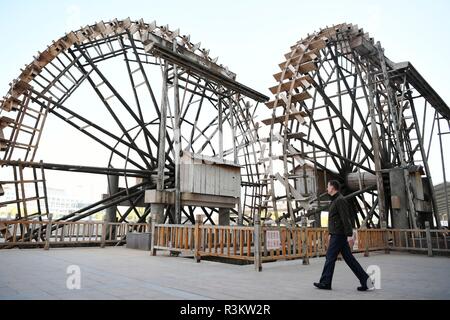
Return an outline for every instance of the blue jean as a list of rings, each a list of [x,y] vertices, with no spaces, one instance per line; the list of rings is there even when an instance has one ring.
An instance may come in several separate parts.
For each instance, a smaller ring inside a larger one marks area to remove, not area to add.
[[[352,253],[347,240],[347,236],[343,235],[331,235],[328,249],[326,255],[326,260],[321,277],[320,282],[326,285],[331,285],[336,261],[338,256],[339,252],[342,253],[343,258],[346,263],[350,268],[359,280],[361,285],[365,286],[369,276],[364,270],[355,258]]]

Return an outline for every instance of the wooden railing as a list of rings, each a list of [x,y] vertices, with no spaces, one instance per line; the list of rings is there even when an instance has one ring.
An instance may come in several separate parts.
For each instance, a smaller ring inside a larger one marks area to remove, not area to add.
[[[255,263],[257,270],[261,270],[261,262],[295,259],[303,259],[304,264],[309,264],[309,258],[324,256],[328,248],[329,234],[326,228],[287,227],[253,226],[225,226],[203,225],[201,217],[197,217],[195,225],[176,225],[152,224],[152,254],[156,256],[156,250],[168,250],[188,253],[193,255],[199,263],[202,257],[210,256],[250,261]],[[352,252],[364,252],[367,257],[370,251],[408,250],[427,251],[430,256],[435,252],[443,252],[450,253],[448,246],[448,231],[440,230],[427,230],[367,229],[357,229],[357,244],[352,248]],[[277,241],[272,240],[275,233]]]
[[[373,251],[386,250],[388,249],[388,243],[386,235],[387,235],[387,229],[358,229],[357,232],[357,251],[361,252],[365,252],[367,257],[369,251]]]
[[[51,246],[56,245],[74,245],[97,244],[103,246],[107,244],[124,242],[128,232],[149,232],[149,225],[144,223],[108,223],[100,221],[80,221],[74,222],[45,220],[41,221],[37,220],[14,220],[12,221],[0,221],[0,248],[23,247],[43,247],[47,249]]]
[[[410,251],[427,252],[429,256],[432,256],[434,252],[439,253],[450,253],[449,243],[450,241],[450,235],[448,230],[432,230],[428,228],[424,230],[410,229],[391,229],[387,230],[387,235],[390,250]]]
[[[253,227],[223,226],[204,225],[199,223],[195,225],[178,225],[156,224],[152,225],[152,253],[156,255],[156,250],[164,250],[174,252],[190,253],[195,255],[199,261],[201,257],[212,256],[217,256],[245,260],[253,260],[253,236],[254,232]]]
[[[223,226],[201,225],[199,228],[199,247],[196,255],[199,257],[206,256],[217,256],[235,259],[253,261],[254,257],[254,246],[253,242],[254,232],[254,227],[234,226]]]
[[[181,252],[193,252],[194,248],[194,225],[180,225],[156,224],[152,229],[154,233],[152,236],[153,240],[152,242],[154,250],[167,250]]]
[[[294,228],[282,227],[262,227],[262,261],[268,261],[288,259],[297,259],[302,258],[307,260],[310,257],[317,256],[321,256],[325,254],[328,247],[328,230],[325,228],[302,228],[298,227]],[[273,231],[278,232],[280,240],[280,247],[275,249],[270,249],[268,242],[268,233]]]
[[[195,225],[179,225],[157,224],[153,221],[151,225],[144,223],[109,223],[98,221],[77,221],[79,222],[26,220],[0,221],[0,248],[25,247],[43,247],[47,249],[51,246],[79,246],[88,244],[104,246],[108,244],[116,244],[125,242],[127,233],[132,232],[151,232],[151,251],[154,256],[157,250],[164,250],[192,254],[198,262],[203,257],[219,257],[252,262],[260,271],[262,262],[295,259],[301,259],[307,264],[310,258],[325,255],[328,248],[329,235],[327,228],[279,227],[260,226],[257,222],[254,226],[225,226],[203,225],[200,215]],[[357,244],[354,252],[364,252],[367,257],[370,251],[388,250],[427,252],[430,257],[435,253],[449,253],[449,230],[433,230],[427,228],[423,230],[415,229],[357,229]],[[275,235],[277,241],[273,241]]]

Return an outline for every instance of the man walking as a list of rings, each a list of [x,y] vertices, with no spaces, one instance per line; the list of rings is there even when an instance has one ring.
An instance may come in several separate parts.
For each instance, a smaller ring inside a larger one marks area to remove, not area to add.
[[[340,192],[340,185],[338,181],[333,180],[328,182],[327,192],[331,197],[332,201],[329,208],[328,224],[328,228],[330,236],[328,249],[326,255],[326,260],[319,283],[313,283],[317,288],[322,289],[331,290],[332,279],[338,254],[341,253],[345,262],[350,268],[360,281],[361,286],[356,289],[359,291],[365,291],[369,289],[367,283],[370,278],[352,254],[348,241],[351,241],[353,233],[350,217],[350,209],[349,205]]]

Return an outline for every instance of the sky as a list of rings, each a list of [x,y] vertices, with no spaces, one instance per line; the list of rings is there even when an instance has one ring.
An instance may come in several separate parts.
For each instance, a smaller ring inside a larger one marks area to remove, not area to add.
[[[156,1],[112,0],[104,1],[50,0],[30,1],[21,0],[13,1],[0,0],[0,27],[3,43],[0,52],[0,97],[6,94],[10,82],[19,75],[21,68],[30,63],[38,51],[42,51],[53,41],[70,31],[101,20],[123,19],[129,17],[133,20],[156,21],[158,25],[168,25],[173,30],[180,28],[182,34],[190,34],[192,43],[201,42],[203,47],[210,49],[210,57],[220,56],[218,62],[237,74],[238,81],[270,96],[269,87],[274,85],[272,74],[278,71],[278,65],[291,45],[306,35],[323,27],[344,22],[357,24],[382,44],[389,59],[395,62],[410,61],[446,102],[450,105],[450,94],[447,77],[450,72],[450,65],[446,60],[450,55],[450,45],[448,41],[450,2],[445,0],[423,1],[412,0],[342,1],[304,1],[300,0],[286,1],[253,0],[249,1],[206,1],[202,0],[180,1]]]
[[[450,70],[450,65],[444,61],[450,54],[450,46],[448,41],[450,2],[443,0],[423,1],[385,0],[369,1],[304,1],[300,0],[288,1],[251,0],[243,1],[211,1],[198,0],[184,1],[124,0],[92,1],[68,0],[12,1],[0,0],[0,29],[3,34],[3,44],[0,53],[0,95],[7,91],[9,82],[19,74],[19,69],[32,60],[33,55],[67,32],[97,21],[129,17],[137,20],[141,18],[148,22],[155,20],[160,25],[169,25],[171,29],[180,28],[182,34],[190,34],[193,42],[201,41],[203,46],[211,50],[210,56],[219,56],[219,62],[227,66],[238,75],[238,80],[268,95],[267,88],[273,84],[272,75],[277,69],[277,65],[285,52],[293,43],[307,34],[328,25],[344,22],[357,24],[382,43],[388,57],[395,62],[410,60],[427,80],[446,101],[450,101],[446,76]]]

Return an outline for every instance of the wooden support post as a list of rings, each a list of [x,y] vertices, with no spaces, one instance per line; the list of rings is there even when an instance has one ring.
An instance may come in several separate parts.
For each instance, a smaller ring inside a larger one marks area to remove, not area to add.
[[[376,175],[377,190],[379,199],[378,203],[379,209],[380,225],[387,220],[387,216],[386,212],[384,184],[381,169],[382,169],[381,158],[380,150],[381,150],[380,142],[380,138],[378,132],[376,124],[376,120],[374,100],[374,87],[371,74],[368,75],[369,102],[368,104],[370,117],[373,148],[374,159]],[[367,216],[368,220],[370,218]]]
[[[180,161],[181,143],[180,120],[180,112],[181,114],[180,105],[179,93],[178,74],[178,69],[176,64],[174,64],[173,67],[174,80],[173,84],[174,88],[174,122],[175,120],[174,129],[174,149],[175,153],[174,157],[175,165],[175,197],[174,216],[176,224],[181,224],[181,194],[180,187],[181,183],[180,172]],[[176,52],[177,48],[177,42],[173,40],[173,51]]]
[[[218,221],[220,226],[229,226],[230,224],[230,211],[232,211],[228,208],[220,208],[218,209],[219,213],[219,216]]]
[[[218,122],[219,134],[219,158],[222,159],[223,159],[223,115],[222,100],[221,96],[222,92],[222,89],[220,85],[218,89],[219,93],[218,110],[218,116],[219,124]]]
[[[399,156],[400,163],[402,168],[407,168],[407,163],[403,146],[402,141],[402,137],[400,133],[399,122],[401,118],[399,117],[398,112],[398,106],[396,103],[396,97],[392,87],[389,81],[389,75],[387,69],[384,53],[384,50],[381,46],[380,42],[377,42],[378,53],[381,64],[383,74],[384,82],[385,87],[387,92],[387,98],[388,106],[392,119],[393,128],[397,152],[398,152]],[[410,218],[411,228],[417,229],[417,222],[416,224],[417,215],[413,199],[414,199],[409,173],[407,169],[403,169],[403,176],[405,184],[407,197],[408,201],[408,209]],[[379,205],[382,205],[381,200]],[[380,214],[380,219],[382,218]]]
[[[161,109],[159,130],[158,139],[158,162],[156,184],[157,184],[156,189],[160,191],[164,191],[164,172],[166,159],[165,146],[166,135],[167,127],[166,128],[167,120],[168,94],[168,86],[167,82],[168,74],[168,64],[167,59],[164,63],[162,70],[162,74],[163,78],[162,85]],[[158,204],[152,204],[152,212],[158,214],[158,218],[157,219],[158,223],[164,223],[164,205]]]
[[[150,251],[152,256],[156,256],[156,249],[154,248],[155,244],[156,237],[155,233],[156,229],[156,225],[155,227],[157,217],[157,213],[151,213],[151,249]]]
[[[363,230],[365,231],[365,250],[364,257],[369,257],[369,242],[368,244],[369,238],[369,234],[368,229]]]
[[[305,265],[309,265],[309,256],[308,239],[308,235],[307,231],[308,229],[306,223],[307,225],[306,217],[303,216],[302,218],[302,222],[301,233],[303,233],[304,237],[303,242],[302,240],[303,259],[302,264]]]
[[[198,264],[200,262],[201,258],[200,252],[201,246],[201,232],[200,227],[203,223],[203,215],[199,215],[201,214],[197,215],[196,214],[195,223],[194,238],[195,236],[194,243],[195,247],[194,252],[195,260]]]
[[[429,221],[425,221],[426,232],[426,236],[427,246],[428,256],[431,257],[433,256],[432,247],[432,242],[430,229],[430,225]]]
[[[46,239],[45,243],[44,250],[49,250],[50,244],[50,239],[52,227],[52,214],[48,214],[48,221],[46,229]]]
[[[112,175],[108,175],[107,177],[108,181],[108,185],[107,194],[110,197],[119,192],[119,176]],[[113,223],[117,222],[117,205],[113,205],[106,208],[105,213],[105,219],[104,219],[106,222]],[[111,240],[117,239],[116,238],[116,228],[117,227],[113,226],[112,227],[106,230],[107,237]]]
[[[254,258],[255,270],[259,272],[263,271],[262,270],[261,255],[261,230],[260,217],[260,213],[258,210],[254,218],[254,248],[255,246],[254,254]]]
[[[385,249],[385,254],[390,254],[389,242],[388,234],[387,225],[386,221],[382,221],[381,224],[383,232],[383,238]]]
[[[106,238],[107,226],[107,222],[105,221],[103,221],[102,226],[101,243],[101,248],[104,248],[106,244]]]

